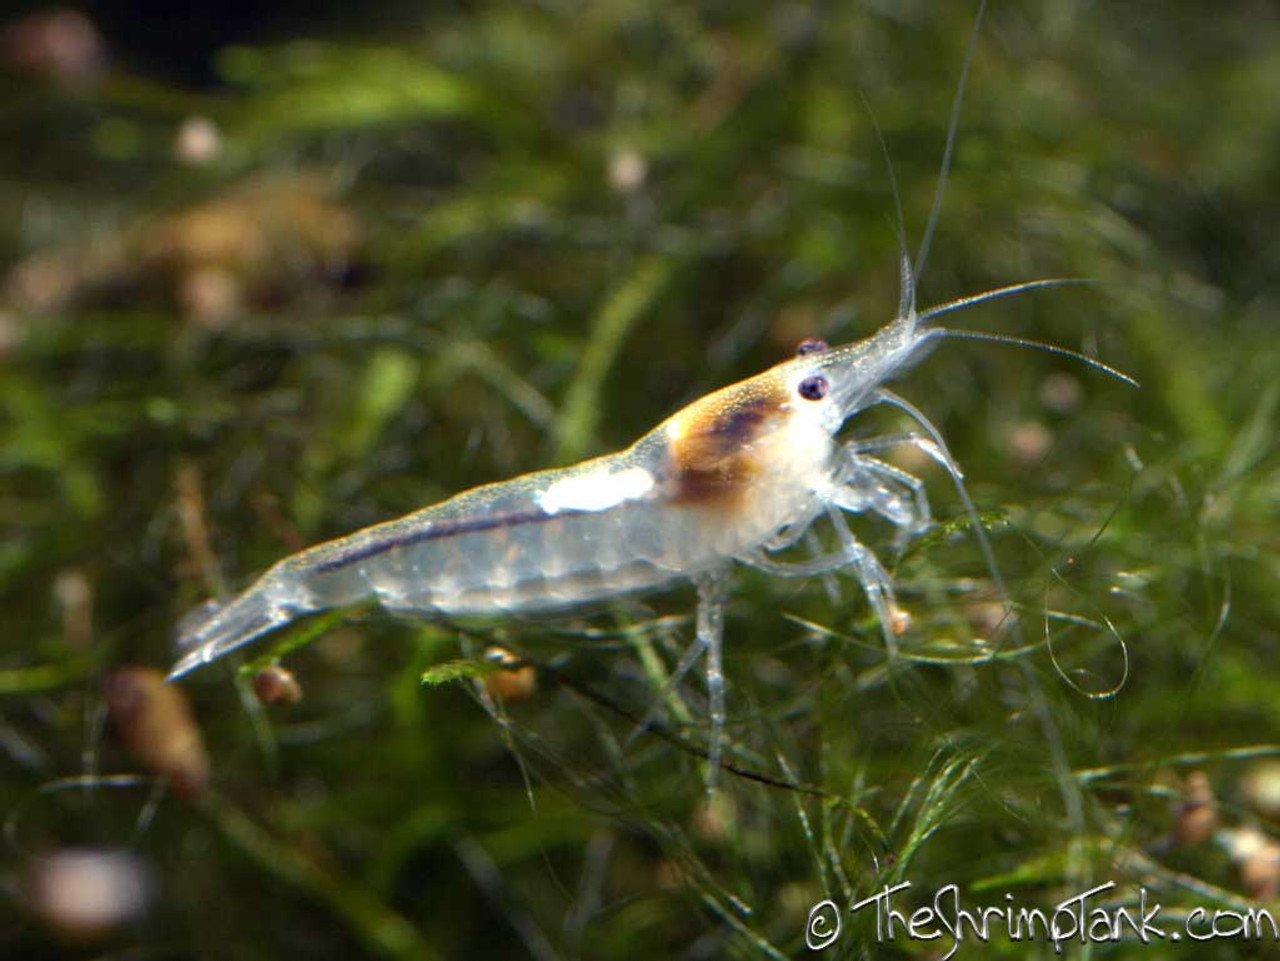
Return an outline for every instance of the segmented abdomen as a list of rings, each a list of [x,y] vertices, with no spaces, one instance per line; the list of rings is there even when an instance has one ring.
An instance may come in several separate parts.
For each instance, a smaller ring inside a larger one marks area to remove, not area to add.
[[[349,603],[372,595],[393,611],[456,614],[559,608],[658,585],[677,576],[687,576],[724,557],[716,550],[718,539],[695,510],[674,508],[657,500],[639,500],[596,511],[493,510],[466,517],[429,520],[415,515],[302,554],[289,563],[317,608]]]
[[[479,614],[563,608],[691,577],[758,545],[795,512],[788,500],[777,496],[710,498],[706,478],[693,485],[670,469],[663,434],[656,431],[626,451],[569,468],[538,473],[468,491],[435,506],[312,548],[278,562],[247,590],[185,633],[179,645],[188,651],[170,676],[179,676],[306,613],[375,599],[390,610],[405,613]]]

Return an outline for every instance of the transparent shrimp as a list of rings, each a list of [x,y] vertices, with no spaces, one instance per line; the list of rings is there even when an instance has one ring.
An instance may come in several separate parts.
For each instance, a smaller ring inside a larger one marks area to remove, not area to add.
[[[995,290],[916,312],[916,274],[923,265],[944,188],[969,57],[965,58],[932,213],[914,266],[902,257],[902,293],[898,317],[864,341],[838,347],[807,340],[793,358],[697,400],[620,452],[561,469],[544,471],[477,488],[402,518],[367,528],[282,559],[241,594],[183,633],[179,643],[186,652],[168,677],[177,678],[307,613],[373,599],[392,612],[420,615],[492,614],[560,609],[681,581],[698,586],[697,640],[675,671],[677,678],[705,655],[710,721],[708,787],[719,768],[726,705],[722,667],[723,601],[726,576],[735,560],[778,576],[820,576],[848,569],[859,581],[891,647],[908,620],[896,602],[893,581],[873,551],[859,541],[845,520],[848,514],[876,513],[896,528],[900,546],[929,526],[932,519],[922,481],[873,455],[890,445],[913,444],[949,472],[971,516],[974,512],[959,469],[936,428],[917,408],[885,387],[943,338],[980,339],[1033,347],[1072,357],[1132,384],[1131,379],[1100,362],[1063,348],[1008,337],[925,325],[931,318],[997,297],[1072,281],[1040,280]],[[837,437],[848,419],[881,404],[897,408],[920,426],[918,432],[844,443]],[[828,518],[837,535],[836,549],[801,561],[779,559],[779,552],[801,542],[817,519]],[[1006,595],[986,537],[975,523],[975,531],[1000,595]]]
[[[465,492],[440,504],[295,554],[277,563],[248,590],[187,631],[180,643],[190,651],[171,673],[176,678],[301,615],[372,598],[392,612],[448,615],[555,610],[679,580],[700,580],[725,568],[734,558],[750,558],[784,528],[800,529],[854,488],[871,497],[868,485],[848,475],[852,464],[832,437],[846,416],[865,405],[865,385],[879,382],[873,365],[894,361],[884,342],[906,330],[902,321],[861,344],[803,355],[694,402],[623,451],[568,468],[540,472]]]
[[[696,651],[707,655],[712,731],[710,754],[714,772],[725,711],[721,659],[723,578],[733,560],[782,576],[813,576],[851,568],[891,640],[903,622],[890,577],[873,552],[855,538],[844,513],[877,513],[908,537],[918,534],[931,520],[921,481],[871,456],[882,444],[874,440],[842,443],[836,438],[846,420],[875,405],[896,405],[919,423],[924,432],[895,436],[893,442],[914,444],[944,466],[963,493],[963,478],[934,426],[917,409],[882,385],[920,357],[931,341],[950,336],[1010,339],[921,325],[922,316],[911,310],[863,342],[835,347],[807,341],[795,358],[692,403],[623,451],[567,468],[540,472],[471,490],[436,505],[282,559],[244,592],[188,631],[179,643],[189,651],[169,674],[174,679],[304,614],[374,598],[392,613],[452,615],[555,610],[679,581],[694,581],[700,590]],[[795,563],[770,556],[796,542],[821,515],[831,518],[840,546],[832,553]],[[987,293],[988,298],[1023,290],[1032,284]],[[1129,380],[1096,360],[1081,357],[1093,366]]]

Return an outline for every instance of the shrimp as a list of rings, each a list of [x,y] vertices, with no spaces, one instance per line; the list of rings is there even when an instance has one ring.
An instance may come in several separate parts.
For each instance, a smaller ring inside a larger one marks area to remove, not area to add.
[[[566,468],[542,471],[466,491],[444,502],[285,557],[239,595],[183,634],[179,643],[187,652],[168,675],[172,681],[306,614],[371,599],[395,614],[441,616],[561,610],[633,592],[691,581],[697,588],[696,640],[675,672],[677,678],[705,655],[710,726],[708,787],[715,783],[725,719],[725,684],[722,666],[723,601],[728,574],[735,561],[776,576],[819,576],[849,570],[859,582],[891,648],[910,620],[897,603],[892,579],[877,555],[853,534],[846,515],[874,513],[895,527],[900,546],[932,525],[924,482],[874,455],[890,445],[912,444],[948,471],[972,517],[975,513],[958,466],[937,429],[915,406],[886,387],[943,338],[978,339],[1033,347],[1072,357],[1130,383],[1131,379],[1099,361],[1069,350],[1010,337],[928,325],[933,317],[1002,296],[1074,281],[1053,279],[1018,284],[916,311],[916,277],[924,264],[950,161],[960,101],[973,47],[971,40],[957,95],[930,222],[914,265],[904,252],[898,316],[868,339],[841,346],[806,340],[792,359],[694,401],[621,451]],[[842,442],[838,436],[847,421],[874,406],[896,407],[920,427],[909,434]],[[780,557],[824,517],[836,532],[836,549],[799,561]],[[981,525],[973,527],[1002,598],[1006,595]]]
[[[885,566],[853,534],[844,515],[873,512],[893,524],[904,538],[917,535],[932,523],[926,493],[920,479],[871,455],[891,443],[913,444],[943,466],[963,493],[963,477],[936,428],[913,405],[884,386],[941,337],[965,337],[1031,345],[1014,338],[922,325],[924,318],[974,302],[970,297],[918,315],[914,307],[862,342],[836,347],[807,340],[792,359],[693,402],[622,451],[567,468],[543,471],[467,491],[439,504],[294,554],[277,563],[244,592],[187,633],[179,643],[189,650],[168,675],[171,681],[305,614],[374,598],[390,612],[417,615],[495,614],[555,610],[682,581],[694,581],[699,592],[695,654],[705,654],[712,729],[710,769],[718,767],[724,708],[722,597],[726,575],[733,560],[780,576],[817,576],[852,568],[890,641],[906,621]],[[837,436],[847,420],[878,404],[899,408],[920,425],[922,432],[841,443]],[[832,552],[796,563],[773,556],[801,539],[814,521],[824,516],[832,521],[840,546]],[[1038,347],[1077,358],[1129,382],[1126,376],[1097,361],[1048,344]],[[1055,282],[1037,281],[978,295],[987,299]]]

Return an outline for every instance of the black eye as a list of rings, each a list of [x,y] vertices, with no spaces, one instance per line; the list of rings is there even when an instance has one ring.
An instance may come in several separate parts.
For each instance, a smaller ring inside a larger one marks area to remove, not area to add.
[[[798,386],[798,393],[804,398],[811,401],[817,401],[822,399],[828,394],[829,384],[826,378],[822,376],[816,375],[803,379]]]
[[[799,344],[796,352],[797,356],[801,356],[826,351],[830,346],[824,341],[817,339],[807,339]]]

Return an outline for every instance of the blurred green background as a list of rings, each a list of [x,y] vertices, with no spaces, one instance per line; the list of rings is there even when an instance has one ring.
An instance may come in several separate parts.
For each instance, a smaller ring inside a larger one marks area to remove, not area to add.
[[[956,882],[968,904],[1049,906],[1107,880],[1125,905],[1145,887],[1171,929],[1192,908],[1280,911],[1280,456],[1275,438],[1280,397],[1280,15],[1273,4],[993,2],[978,40],[938,231],[920,287],[922,305],[1039,277],[1089,277],[1093,285],[1027,294],[947,318],[953,325],[1041,340],[1094,354],[1142,381],[1137,392],[1069,360],[1000,346],[946,342],[896,387],[935,420],[963,467],[1018,613],[1023,637],[999,632],[999,600],[950,482],[927,463],[900,461],[925,479],[940,526],[894,561],[888,530],[855,525],[890,565],[915,627],[891,659],[856,582],[778,581],[741,569],[727,609],[730,762],[713,801],[705,793],[705,708],[699,671],[664,697],[659,731],[634,734],[692,633],[689,587],[558,618],[448,626],[348,610],[287,633],[302,701],[263,706],[236,665],[218,664],[183,681],[211,772],[204,790],[166,791],[153,770],[200,761],[181,709],[151,689],[152,728],[106,718],[103,680],[121,665],[169,666],[177,622],[204,599],[237,589],[284,554],[482,483],[620,448],[686,402],[787,357],[801,338],[860,339],[892,317],[898,297],[896,202],[871,117],[884,133],[913,250],[927,223],[975,5],[967,3],[495,3],[241,6],[179,15],[155,7],[15,8],[0,29],[0,757],[0,951],[7,957],[747,958],[804,956],[808,909],[824,897],[845,904],[910,879],[909,908]],[[940,957],[949,941],[877,943],[866,911],[847,916],[828,957]],[[56,859],[77,850],[115,887],[137,877],[139,897],[86,921],[96,877]],[[1196,945],[1144,944],[1067,947],[1082,957],[1206,956]],[[960,954],[1050,958],[1054,953],[997,934]],[[493,644],[532,665],[521,674],[484,675]],[[893,418],[870,416],[846,427],[851,437],[895,429]],[[1207,957],[1251,957],[1256,945],[1223,938]]]

